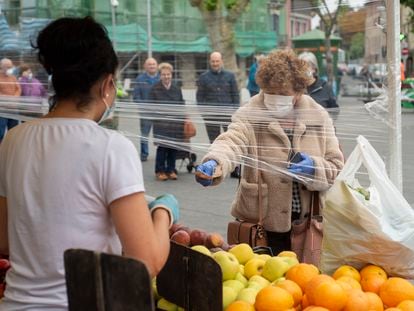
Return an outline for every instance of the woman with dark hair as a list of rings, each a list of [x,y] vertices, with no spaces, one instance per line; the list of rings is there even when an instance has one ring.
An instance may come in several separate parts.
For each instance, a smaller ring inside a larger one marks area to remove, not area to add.
[[[6,275],[7,286],[0,310],[67,310],[67,298],[64,273],[63,254],[66,249],[79,248],[121,254],[144,261],[152,277],[156,275],[166,262],[169,251],[169,226],[178,219],[179,210],[178,203],[172,195],[165,195],[154,200],[148,205],[144,196],[144,186],[141,167],[136,149],[131,142],[116,132],[97,125],[106,118],[114,107],[116,94],[116,75],[118,60],[105,28],[90,17],[82,18],[61,18],[51,23],[39,33],[36,46],[39,61],[51,76],[55,93],[51,100],[51,109],[44,118],[27,122],[13,129],[0,146],[0,253],[10,253],[11,268]]]
[[[196,172],[196,181],[205,186],[217,185],[243,160],[245,164],[237,193],[232,205],[232,215],[238,219],[258,222],[260,213],[258,201],[262,203],[261,209],[263,224],[268,236],[269,244],[275,253],[291,249],[290,236],[292,221],[302,219],[308,216],[312,202],[312,191],[326,191],[344,165],[344,161],[332,123],[331,119],[325,110],[310,97],[305,94],[307,87],[312,81],[307,62],[298,58],[292,50],[279,50],[271,53],[263,59],[255,79],[262,90],[232,116],[232,121],[227,131],[216,138]],[[258,193],[262,195],[259,201]]]

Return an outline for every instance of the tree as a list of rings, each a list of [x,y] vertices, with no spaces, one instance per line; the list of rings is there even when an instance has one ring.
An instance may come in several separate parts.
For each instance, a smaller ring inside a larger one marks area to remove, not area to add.
[[[342,5],[344,0],[338,0],[336,10],[330,10],[326,0],[310,0],[310,2],[313,7],[314,12],[319,16],[324,27],[325,37],[325,53],[327,68],[326,67],[327,72],[328,82],[332,85],[334,79],[333,58],[331,48],[331,36],[337,24],[339,15],[343,10]]]
[[[235,73],[237,77],[239,87],[240,87],[242,75],[239,71],[236,58],[235,39],[235,24],[239,18],[246,9],[250,1],[251,0],[189,0],[191,5],[198,8],[201,14],[207,29],[211,44],[213,50],[221,53],[227,69]]]
[[[400,4],[404,5],[414,11],[414,0],[400,0]],[[412,27],[411,31],[414,32],[414,15],[411,11],[410,18],[409,16],[411,23]]]
[[[350,55],[350,59],[356,59],[360,58],[364,56],[364,50],[365,38],[363,33],[357,33],[353,35],[351,39],[350,52],[349,50]]]

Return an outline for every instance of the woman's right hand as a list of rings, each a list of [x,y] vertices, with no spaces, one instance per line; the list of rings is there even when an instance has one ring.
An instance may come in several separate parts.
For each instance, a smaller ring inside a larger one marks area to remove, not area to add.
[[[195,177],[197,182],[206,187],[207,186],[211,186],[213,183],[213,176],[218,165],[218,163],[214,160],[209,160],[202,164],[198,165],[196,169],[196,173]]]

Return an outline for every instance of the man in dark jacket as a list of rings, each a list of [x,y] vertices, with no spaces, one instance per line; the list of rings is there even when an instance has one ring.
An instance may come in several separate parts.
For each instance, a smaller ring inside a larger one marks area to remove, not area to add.
[[[140,133],[141,137],[140,146],[140,151],[141,161],[146,161],[149,153],[148,142],[148,138],[152,125],[151,114],[149,113],[150,107],[148,104],[149,94],[152,87],[154,85],[160,81],[160,77],[158,71],[158,66],[157,61],[153,58],[147,58],[144,64],[144,68],[145,72],[141,74],[136,78],[135,83],[133,95],[133,100],[138,103],[142,103],[143,105],[140,110]]]
[[[231,120],[231,113],[240,106],[239,92],[235,76],[232,72],[227,71],[223,69],[222,55],[218,52],[211,53],[209,62],[210,66],[209,70],[200,75],[198,82],[198,87],[196,95],[198,105],[211,107],[203,108],[202,114],[210,142],[211,144],[220,133],[222,126],[224,131],[227,130],[227,126]],[[227,110],[226,108],[232,108]]]

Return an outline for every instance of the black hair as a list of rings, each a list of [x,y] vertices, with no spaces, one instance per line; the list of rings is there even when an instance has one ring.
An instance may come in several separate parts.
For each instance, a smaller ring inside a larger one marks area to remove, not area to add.
[[[52,22],[43,29],[39,34],[35,44],[32,43],[33,48],[38,50],[38,59],[49,75],[52,75],[52,83],[55,94],[51,99],[51,109],[53,109],[57,101],[64,99],[72,99],[76,100],[78,109],[87,106],[91,100],[90,91],[93,85],[107,74],[115,74],[118,66],[118,60],[105,27],[89,16],[83,18],[67,17],[58,19]]]

